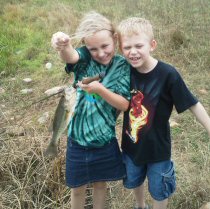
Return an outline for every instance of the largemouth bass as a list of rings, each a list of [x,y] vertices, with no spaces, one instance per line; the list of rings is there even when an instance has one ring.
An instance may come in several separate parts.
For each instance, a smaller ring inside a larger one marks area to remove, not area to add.
[[[52,137],[48,146],[45,152],[45,155],[53,158],[57,156],[58,152],[57,148],[58,144],[58,142],[63,133],[66,129],[70,121],[74,108],[75,101],[76,99],[76,89],[72,87],[66,87],[64,90],[64,92],[60,99],[59,103],[56,109],[53,121],[53,132]]]
[[[58,152],[58,142],[63,133],[67,128],[71,118],[74,112],[76,97],[76,86],[72,87],[68,87],[64,88],[63,93],[63,94],[60,99],[59,103],[56,109],[53,121],[53,134],[49,144],[44,154],[53,158],[57,156]],[[84,84],[88,84],[93,81],[99,80],[105,76],[104,72],[99,74],[93,77],[87,77],[82,79],[82,83]]]

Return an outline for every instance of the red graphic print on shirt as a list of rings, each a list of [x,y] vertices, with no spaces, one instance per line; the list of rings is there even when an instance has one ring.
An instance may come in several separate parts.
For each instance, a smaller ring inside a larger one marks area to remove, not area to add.
[[[142,105],[142,101],[144,97],[144,96],[141,92],[137,90],[132,90],[134,91],[131,91],[132,96],[131,103],[131,108],[129,112],[129,119],[130,131],[126,130],[126,132],[129,136],[131,140],[135,143],[139,140],[138,137],[138,133],[141,128],[146,124],[147,124],[148,118],[148,112],[146,108]]]

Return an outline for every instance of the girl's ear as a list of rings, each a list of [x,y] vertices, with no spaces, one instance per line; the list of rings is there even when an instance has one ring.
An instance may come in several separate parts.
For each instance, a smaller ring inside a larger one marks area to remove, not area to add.
[[[157,41],[153,39],[151,42],[151,47],[150,51],[152,52],[156,49],[157,45]]]
[[[113,37],[115,45],[117,44],[118,40],[118,35],[119,34],[115,33],[114,32]]]
[[[85,44],[85,40],[84,39],[85,38],[81,39],[81,42],[84,46]]]

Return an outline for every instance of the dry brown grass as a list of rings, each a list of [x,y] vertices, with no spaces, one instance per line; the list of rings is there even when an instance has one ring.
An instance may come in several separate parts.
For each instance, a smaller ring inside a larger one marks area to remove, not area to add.
[[[2,20],[9,25],[14,23],[13,29],[7,28],[9,37],[27,40],[35,40],[32,45],[21,42],[26,47],[21,55],[16,55],[8,58],[11,69],[17,63],[16,81],[10,79],[15,75],[7,76],[1,75],[0,87],[5,88],[5,93],[0,95],[0,208],[5,209],[50,209],[55,208],[64,209],[70,208],[70,190],[65,185],[65,159],[66,135],[60,140],[59,157],[52,161],[44,158],[43,153],[52,134],[48,131],[59,98],[55,97],[28,107],[28,105],[44,96],[43,92],[52,87],[65,85],[69,80],[62,70],[64,65],[50,46],[50,38],[53,33],[60,30],[69,34],[73,33],[82,14],[86,11],[94,9],[106,15],[116,23],[128,16],[140,16],[148,18],[155,26],[158,48],[154,55],[158,58],[175,65],[182,75],[189,87],[204,105],[206,109],[210,114],[210,89],[209,82],[210,78],[209,39],[209,23],[210,19],[209,10],[210,5],[208,0],[196,1],[168,1],[164,0],[158,1],[112,0],[104,1],[61,1],[64,3],[47,1],[19,1],[11,0],[7,2],[3,1],[0,10]],[[172,128],[173,144],[173,158],[175,162],[177,175],[177,190],[169,201],[169,209],[196,209],[204,203],[210,201],[210,141],[205,131],[188,112],[178,116],[174,111],[172,117],[179,125]],[[123,188],[121,182],[110,183],[107,192],[107,209],[132,209],[134,199],[131,191]],[[43,65],[34,72],[29,69],[22,71],[17,60],[22,58],[33,61],[40,59]],[[39,124],[37,120],[45,112],[49,112],[49,117],[45,124]],[[92,190],[91,185],[87,192],[88,197],[86,209],[91,207]],[[30,87],[34,89],[33,93],[29,95],[22,95],[19,90]],[[44,67],[49,60],[53,65],[52,71],[46,71]],[[118,121],[117,132],[119,137],[122,124],[122,116]],[[21,80],[26,77],[32,77],[32,83],[26,84]],[[43,38],[46,43],[44,52],[43,46],[37,47]],[[40,30],[45,32],[39,37],[35,36]],[[0,50],[4,50],[5,45],[0,42]],[[147,202],[152,200],[147,191]],[[2,62],[4,57],[0,57]]]

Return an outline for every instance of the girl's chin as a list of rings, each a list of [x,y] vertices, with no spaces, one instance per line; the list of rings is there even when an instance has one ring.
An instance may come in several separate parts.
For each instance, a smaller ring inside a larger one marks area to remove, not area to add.
[[[100,63],[104,65],[108,65],[111,61],[111,59],[108,59],[100,61]]]

